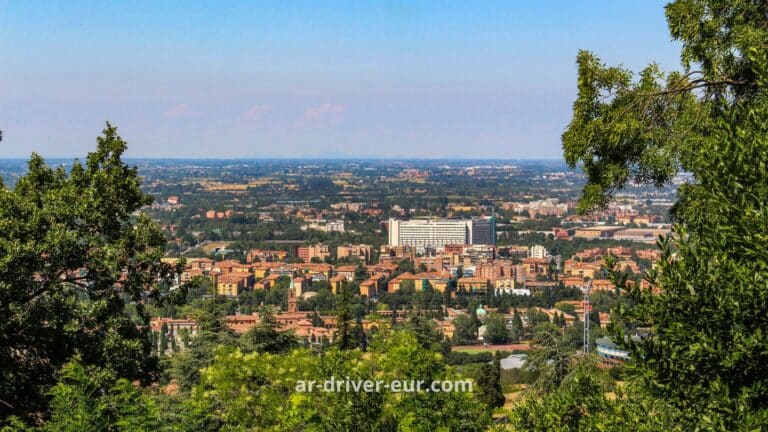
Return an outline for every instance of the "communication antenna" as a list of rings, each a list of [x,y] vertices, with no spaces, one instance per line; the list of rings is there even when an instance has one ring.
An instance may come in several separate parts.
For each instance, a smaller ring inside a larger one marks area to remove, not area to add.
[[[590,305],[590,297],[589,297],[592,285],[592,281],[591,278],[583,288],[584,297],[583,302],[584,313],[583,328],[583,354],[589,354],[590,330],[590,324],[589,313],[591,308]]]

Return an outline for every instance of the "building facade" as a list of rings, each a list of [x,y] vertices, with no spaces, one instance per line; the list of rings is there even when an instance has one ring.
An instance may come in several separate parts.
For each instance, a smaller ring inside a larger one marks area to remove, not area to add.
[[[484,217],[465,220],[455,220],[443,219],[439,220],[417,219],[403,221],[396,219],[389,219],[389,246],[409,246],[422,250],[426,248],[442,249],[447,245],[484,244],[495,245],[496,240],[495,217]]]
[[[548,258],[549,256],[549,252],[543,246],[539,245],[535,245],[530,247],[529,252],[529,258],[534,258],[541,259]]]
[[[328,245],[318,244],[310,246],[302,246],[296,248],[296,256],[300,259],[306,263],[310,263],[314,257],[322,261],[328,257],[330,257],[330,253]]]
[[[373,253],[373,249],[371,245],[360,244],[358,245],[342,245],[337,247],[337,258],[342,259],[350,257],[358,258],[362,262],[365,264],[370,264]]]

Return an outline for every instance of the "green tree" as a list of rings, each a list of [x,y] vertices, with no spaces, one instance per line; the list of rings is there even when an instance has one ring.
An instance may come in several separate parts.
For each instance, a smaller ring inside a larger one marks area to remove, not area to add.
[[[410,315],[405,324],[405,328],[412,332],[416,336],[420,346],[428,349],[440,342],[438,334],[432,321],[424,318],[414,313]]]
[[[323,327],[324,323],[321,317],[317,311],[316,311],[310,316],[313,327]]]
[[[562,384],[545,397],[528,397],[516,406],[510,417],[513,430],[542,432],[559,431],[587,431],[600,430],[630,432],[684,431],[688,430],[681,425],[675,411],[665,404],[663,400],[654,399],[641,392],[624,392],[619,388],[613,389],[600,379],[600,372],[593,361],[582,359],[568,375]],[[610,390],[615,390],[616,398],[608,398],[605,393]]]
[[[351,329],[351,321],[353,317],[351,309],[352,303],[352,298],[347,288],[343,288],[341,294],[337,307],[336,313],[337,317],[337,327],[335,343],[342,349],[353,349],[355,346]]]
[[[159,355],[165,355],[167,351],[168,347],[168,326],[164,321],[161,326],[160,335],[160,342]]]
[[[550,323],[549,316],[544,312],[538,309],[534,308],[528,308],[526,312],[527,324],[529,329],[533,330],[538,324],[545,323]]]
[[[485,321],[486,330],[484,336],[484,341],[494,344],[503,344],[509,342],[509,330],[507,329],[506,322],[504,315],[497,313],[490,313]]]
[[[539,394],[546,394],[559,386],[571,371],[573,366],[575,350],[560,334],[560,328],[550,323],[539,323],[534,330],[533,338],[534,348],[528,354],[526,361],[525,368],[539,376],[536,381],[531,388]]]
[[[629,292],[634,307],[619,306],[619,315],[629,324],[651,327],[651,336],[636,342],[625,339],[637,361],[630,371],[643,379],[652,394],[663,394],[687,415],[686,422],[691,426],[735,430],[752,428],[768,423],[768,358],[763,347],[768,343],[768,324],[764,312],[768,299],[765,280],[768,280],[768,250],[761,239],[768,236],[768,208],[764,197],[768,195],[768,105],[765,92],[768,75],[768,61],[763,50],[759,71],[761,93],[750,104],[739,104],[728,110],[712,132],[717,144],[704,144],[701,157],[691,165],[697,182],[680,189],[677,210],[682,224],[675,227],[676,237],[660,242],[662,254],[659,268],[648,275],[651,283],[661,288],[659,295],[627,285],[627,275],[614,273],[612,278]],[[618,334],[617,341],[625,341],[624,335]],[[670,365],[665,359],[676,358]]]
[[[482,404],[469,392],[394,393],[386,391],[361,392],[351,391],[308,391],[307,382],[314,381],[321,385],[332,377],[355,380],[376,380],[445,379],[456,380],[462,378],[445,365],[440,354],[420,347],[415,336],[407,331],[383,332],[377,334],[367,354],[355,348],[343,350],[335,345],[319,356],[301,348],[284,354],[228,352],[219,352],[212,365],[203,371],[200,383],[195,387],[191,398],[183,402],[182,411],[188,429],[197,430],[220,424],[235,430],[303,430],[326,431],[352,430],[359,431],[398,430],[415,431],[448,431],[453,430],[482,431],[488,424],[489,419]]]
[[[457,344],[461,344],[476,340],[478,327],[469,315],[460,315],[453,319],[454,329],[454,342]]]
[[[520,341],[524,337],[525,333],[525,329],[523,321],[521,315],[516,308],[513,313],[513,319],[511,331],[511,338],[516,341]]]
[[[171,377],[177,380],[182,391],[188,391],[199,381],[201,369],[209,365],[213,360],[217,350],[230,350],[236,346],[237,340],[232,332],[226,325],[224,318],[223,304],[216,301],[206,301],[201,309],[195,311],[194,318],[197,324],[197,333],[190,341],[188,349],[172,357],[170,373]]]
[[[288,331],[282,331],[280,323],[276,320],[269,306],[265,306],[260,313],[260,319],[259,324],[250,329],[241,335],[238,339],[238,344],[244,352],[279,353],[286,352],[298,347],[299,341],[293,333]]]
[[[357,319],[354,326],[352,330],[352,338],[355,345],[363,351],[366,351],[368,346],[368,336],[364,330],[360,319]]]
[[[745,0],[675,0],[666,5],[666,15],[672,37],[682,44],[683,72],[663,73],[655,63],[640,72],[636,81],[631,71],[618,67],[605,67],[593,53],[582,51],[577,55],[578,75],[578,96],[573,106],[573,118],[562,138],[565,158],[570,166],[582,165],[588,181],[578,208],[583,211],[606,205],[614,191],[621,189],[630,181],[659,186],[669,181],[680,170],[692,172],[704,146],[717,145],[714,132],[725,109],[741,104],[751,104],[761,97],[761,56],[765,49],[767,21],[764,2]]]
[[[151,399],[146,397],[127,380],[123,379],[116,381],[106,392],[102,390],[107,382],[112,381],[99,368],[86,368],[76,360],[63,366],[60,381],[50,389],[52,416],[40,429],[44,431],[64,431],[68,432],[93,431],[155,431],[161,426],[157,408]]]
[[[505,397],[502,391],[501,382],[501,370],[500,361],[501,357],[498,351],[494,355],[493,361],[489,364],[484,364],[481,369],[477,380],[477,384],[479,388],[479,393],[478,397],[480,401],[484,403],[490,408],[497,408],[503,406],[505,402]]]
[[[665,7],[672,36],[681,42],[684,71],[662,74],[655,65],[648,67],[634,83],[628,70],[604,67],[591,53],[579,53],[579,92],[572,121],[562,140],[569,165],[583,164],[588,180],[580,205],[581,211],[607,204],[612,192],[632,181],[662,185],[681,169],[692,174],[693,181],[678,188],[678,200],[672,211],[676,222],[673,237],[659,241],[662,252],[659,268],[649,273],[648,280],[660,289],[656,293],[627,283],[628,275],[613,271],[611,277],[629,296],[631,306],[619,303],[616,313],[630,330],[638,327],[648,329],[641,339],[631,339],[621,326],[613,329],[615,341],[629,349],[633,360],[627,368],[635,392],[629,396],[654,399],[669,408],[685,430],[758,430],[768,423],[768,361],[765,351],[768,324],[764,312],[767,299],[768,264],[764,238],[768,238],[768,209],[765,198],[768,194],[768,22],[765,1],[676,0]],[[635,417],[623,420],[642,423]],[[615,259],[607,261],[615,269]]]
[[[97,141],[97,149],[88,155],[84,163],[75,160],[69,173],[62,167],[51,169],[39,155],[33,154],[28,164],[28,172],[20,178],[13,189],[0,185],[0,257],[0,378],[0,417],[10,414],[29,415],[45,410],[47,389],[55,383],[56,372],[76,354],[85,365],[99,365],[113,380],[122,377],[148,382],[156,377],[157,367],[150,343],[148,317],[142,301],[147,291],[153,299],[163,295],[155,283],[159,277],[168,279],[173,269],[160,262],[166,241],[159,229],[140,209],[153,201],[141,191],[137,169],[124,164],[121,157],[126,148],[115,127],[108,124]],[[125,300],[135,302],[137,321],[130,318],[125,310]]]

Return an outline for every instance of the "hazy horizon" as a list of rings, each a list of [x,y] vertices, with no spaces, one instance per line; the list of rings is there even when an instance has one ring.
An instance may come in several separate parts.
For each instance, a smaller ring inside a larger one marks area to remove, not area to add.
[[[463,158],[455,157],[435,157],[431,158],[423,157],[394,156],[388,157],[365,156],[357,157],[304,157],[300,156],[290,157],[222,157],[218,158],[204,157],[150,157],[131,156],[122,158],[126,161],[236,161],[377,161],[381,160],[386,161],[400,161],[404,162],[417,161],[476,161],[481,162],[485,161],[490,162],[561,162],[565,165],[565,161],[563,157],[542,157],[520,158],[467,157]],[[84,159],[86,155],[61,156],[54,156],[48,157],[43,155],[45,160],[52,161]],[[0,161],[27,161],[29,156],[25,157],[0,157]]]

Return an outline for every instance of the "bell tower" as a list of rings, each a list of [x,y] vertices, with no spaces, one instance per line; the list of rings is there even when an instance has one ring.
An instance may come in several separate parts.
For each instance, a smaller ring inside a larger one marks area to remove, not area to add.
[[[291,278],[288,294],[288,313],[294,313],[298,312],[297,306],[297,302],[296,291],[294,283],[293,278]]]

